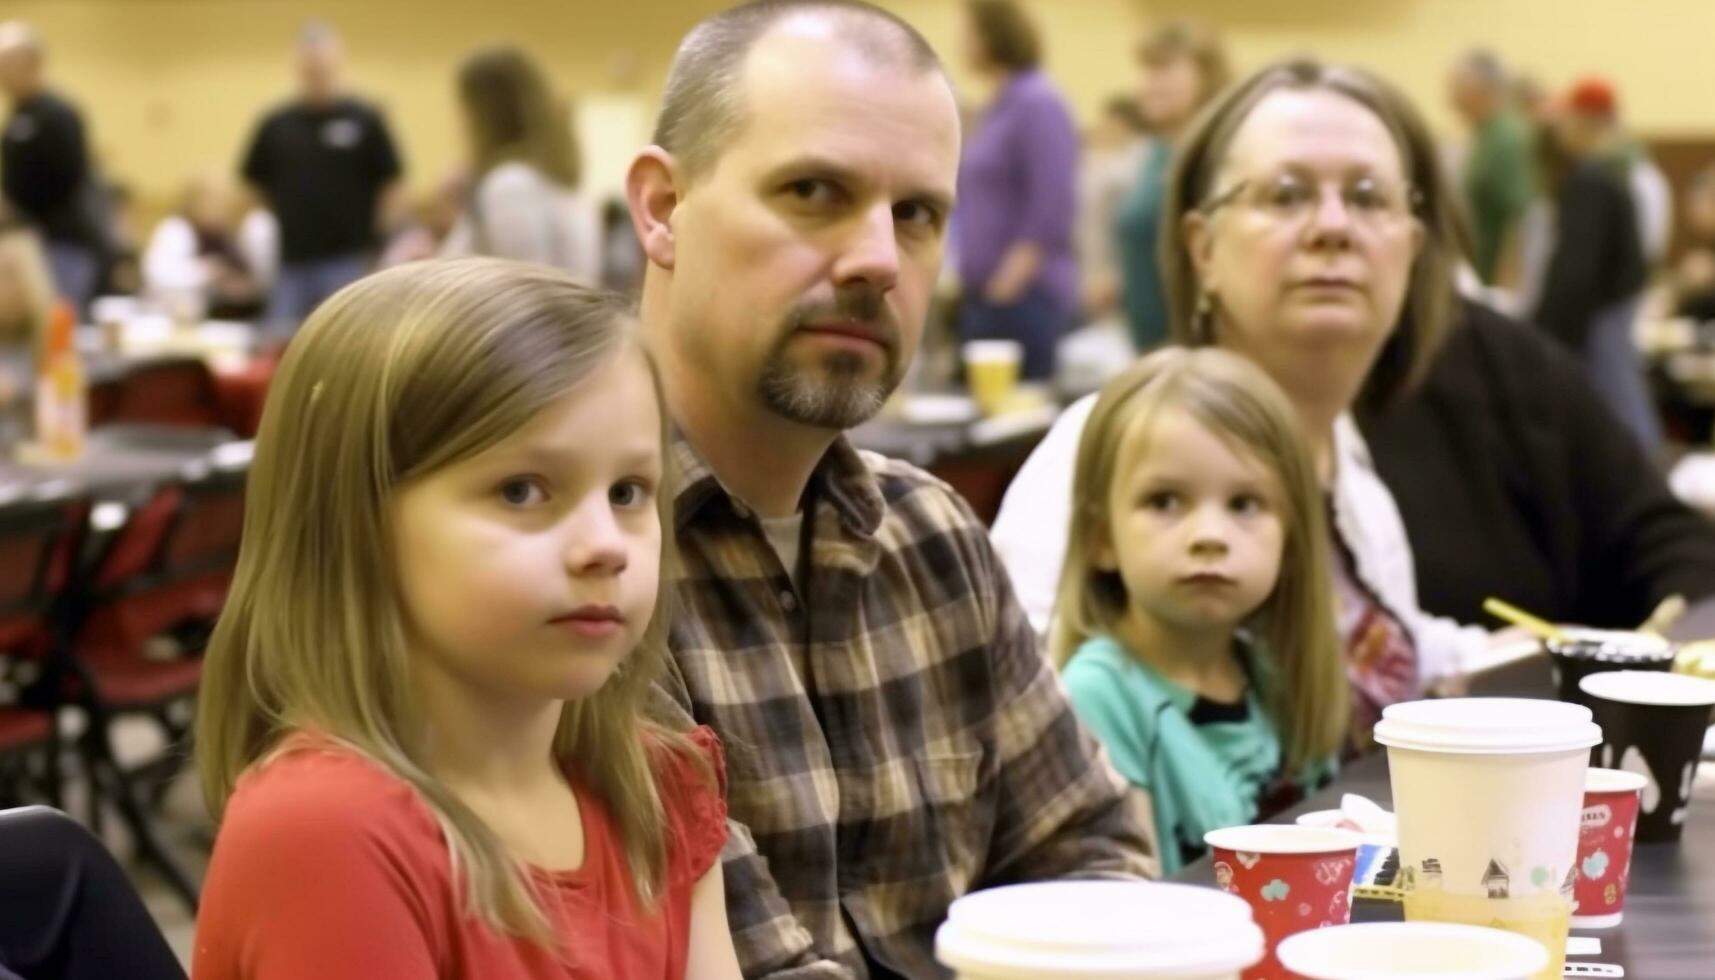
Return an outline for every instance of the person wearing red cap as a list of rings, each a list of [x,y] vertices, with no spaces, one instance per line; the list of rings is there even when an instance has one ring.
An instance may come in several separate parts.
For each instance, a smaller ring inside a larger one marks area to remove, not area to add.
[[[1586,76],[1570,87],[1561,102],[1558,125],[1570,144],[1604,161],[1626,184],[1634,202],[1640,240],[1647,265],[1654,266],[1664,258],[1672,231],[1673,203],[1670,185],[1641,144],[1629,135],[1622,123],[1618,95],[1612,83],[1600,76]]]
[[[1645,383],[1631,331],[1647,276],[1647,262],[1628,171],[1615,165],[1617,102],[1609,85],[1589,79],[1571,88],[1561,101],[1553,124],[1541,133],[1540,162],[1544,186],[1554,202],[1555,236],[1532,319],[1583,358],[1599,393],[1617,417],[1636,435],[1648,454],[1659,454],[1664,444],[1660,421]]]

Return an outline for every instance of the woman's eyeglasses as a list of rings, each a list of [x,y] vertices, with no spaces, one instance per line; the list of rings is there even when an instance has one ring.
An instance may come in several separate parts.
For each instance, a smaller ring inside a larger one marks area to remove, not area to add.
[[[1301,227],[1321,205],[1325,184],[1296,173],[1286,172],[1267,177],[1242,179],[1198,208],[1207,216],[1227,206],[1237,206],[1284,226]],[[1411,219],[1421,203],[1421,195],[1411,184],[1365,174],[1339,184],[1338,193],[1346,214],[1354,223],[1373,230],[1389,230]]]

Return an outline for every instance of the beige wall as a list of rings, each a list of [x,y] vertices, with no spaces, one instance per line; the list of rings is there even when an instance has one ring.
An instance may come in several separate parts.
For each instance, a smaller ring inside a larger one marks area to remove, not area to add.
[[[459,133],[449,90],[453,66],[475,43],[518,39],[542,57],[567,91],[629,92],[652,104],[675,41],[696,17],[723,4],[709,0],[5,0],[0,14],[35,21],[51,43],[52,69],[62,86],[85,106],[107,167],[154,201],[169,197],[186,174],[200,167],[231,167],[259,110],[288,91],[291,34],[307,17],[326,16],[347,36],[353,85],[385,104],[403,145],[413,184],[420,188],[458,162]],[[1460,48],[1478,39],[1557,86],[1589,68],[1600,68],[1620,82],[1626,109],[1638,127],[1655,135],[1715,132],[1715,62],[1707,51],[1715,32],[1714,0],[1064,0],[1034,0],[1050,31],[1050,67],[1086,116],[1108,94],[1131,84],[1128,44],[1149,18],[1190,10],[1227,28],[1239,66],[1308,49],[1383,69],[1420,100],[1438,126],[1450,128],[1441,93],[1444,64]],[[919,25],[946,54],[956,53],[959,0],[885,0]]]

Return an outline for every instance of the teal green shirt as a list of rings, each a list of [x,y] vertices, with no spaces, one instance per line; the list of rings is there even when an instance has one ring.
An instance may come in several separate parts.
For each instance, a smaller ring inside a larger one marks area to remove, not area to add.
[[[1283,765],[1279,738],[1257,686],[1271,683],[1269,665],[1245,642],[1236,644],[1253,683],[1247,688],[1243,706],[1210,703],[1151,670],[1113,638],[1096,637],[1082,644],[1064,668],[1063,679],[1076,714],[1104,745],[1118,772],[1151,795],[1164,875],[1204,853],[1203,834],[1210,830],[1253,823],[1257,819],[1259,798],[1279,777]],[[1336,763],[1331,758],[1306,775],[1301,783],[1318,782],[1330,775]]]
[[[1470,154],[1464,168],[1462,184],[1472,225],[1475,268],[1484,282],[1493,282],[1507,235],[1515,228],[1528,209],[1536,192],[1534,143],[1529,124],[1515,113],[1502,111],[1486,120],[1476,132]]]
[[[1130,193],[1123,199],[1114,216],[1113,227],[1116,255],[1121,278],[1122,303],[1133,342],[1139,352],[1150,350],[1166,341],[1168,332],[1166,299],[1158,261],[1158,247],[1165,192],[1170,169],[1171,153],[1166,142],[1152,139],[1142,156],[1141,171]]]

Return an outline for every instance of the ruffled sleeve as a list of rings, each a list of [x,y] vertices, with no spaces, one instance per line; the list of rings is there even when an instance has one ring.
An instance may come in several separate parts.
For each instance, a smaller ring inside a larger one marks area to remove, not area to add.
[[[693,881],[702,877],[717,861],[727,839],[726,774],[724,754],[718,737],[709,726],[700,726],[685,733],[698,757],[694,759],[672,748],[662,751],[659,763],[660,786],[672,836],[669,849],[670,877]]]

